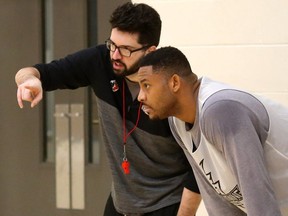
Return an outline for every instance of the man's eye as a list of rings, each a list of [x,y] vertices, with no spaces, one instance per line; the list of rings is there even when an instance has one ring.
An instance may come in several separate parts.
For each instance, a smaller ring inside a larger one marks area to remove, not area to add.
[[[126,52],[130,52],[130,50],[128,48],[124,47],[120,47],[120,50]]]
[[[147,90],[150,86],[149,84],[144,84],[144,86]]]

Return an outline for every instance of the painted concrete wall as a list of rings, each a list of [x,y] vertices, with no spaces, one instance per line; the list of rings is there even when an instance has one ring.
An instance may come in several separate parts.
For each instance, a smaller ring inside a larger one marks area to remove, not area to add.
[[[252,92],[263,94],[268,97],[276,100],[288,106],[288,30],[287,26],[288,16],[287,10],[288,6],[287,0],[193,0],[135,0],[132,2],[139,2],[146,3],[154,7],[161,15],[163,26],[161,41],[160,46],[172,45],[177,47],[183,51],[188,57],[194,72],[200,76],[208,76],[211,78],[228,83]]]

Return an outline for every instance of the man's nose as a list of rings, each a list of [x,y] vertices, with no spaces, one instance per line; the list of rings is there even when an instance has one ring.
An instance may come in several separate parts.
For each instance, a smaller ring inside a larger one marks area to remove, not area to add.
[[[121,59],[122,57],[121,52],[120,54],[119,48],[116,48],[112,55],[112,58],[115,59]]]
[[[141,102],[145,101],[145,95],[141,88],[140,89],[140,90],[137,98],[139,102]]]

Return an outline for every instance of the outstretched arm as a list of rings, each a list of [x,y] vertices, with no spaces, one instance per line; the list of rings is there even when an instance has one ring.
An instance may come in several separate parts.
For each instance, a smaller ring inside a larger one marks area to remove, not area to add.
[[[18,104],[20,108],[23,108],[23,101],[27,101],[31,102],[31,106],[32,108],[38,104],[42,99],[43,95],[43,91],[40,79],[40,74],[38,70],[36,68],[32,67],[26,67],[28,68],[23,68],[18,71],[15,76],[15,81],[18,87],[17,94],[17,98]]]

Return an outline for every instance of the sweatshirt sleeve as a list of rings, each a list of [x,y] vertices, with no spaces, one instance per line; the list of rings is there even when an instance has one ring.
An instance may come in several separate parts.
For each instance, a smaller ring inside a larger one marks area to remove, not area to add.
[[[43,89],[46,91],[50,91],[58,89],[74,89],[90,85],[91,80],[96,80],[95,77],[92,78],[91,76],[97,76],[97,71],[92,71],[98,68],[100,70],[106,60],[102,58],[104,56],[100,54],[102,49],[98,47],[88,48],[66,56],[66,57],[58,59],[46,64],[37,64],[33,66],[38,69],[40,73],[40,77],[42,84]]]
[[[207,140],[214,145],[223,155],[236,178],[244,201],[245,207],[247,211],[247,215],[260,216],[281,215],[272,186],[268,171],[266,168],[263,147],[269,128],[269,119],[266,111],[262,104],[255,98],[247,94],[244,98],[245,104],[242,100],[215,100],[205,105],[202,116],[201,128]]]

